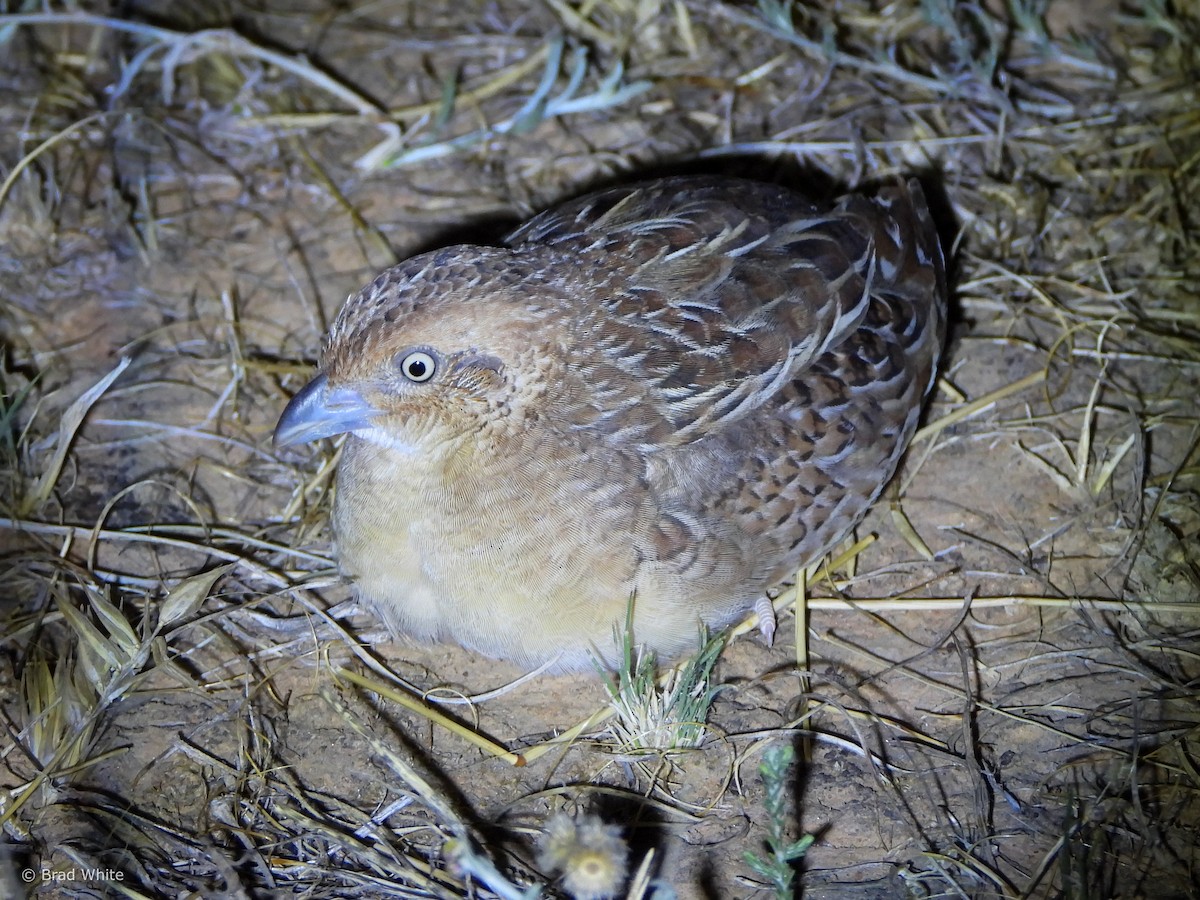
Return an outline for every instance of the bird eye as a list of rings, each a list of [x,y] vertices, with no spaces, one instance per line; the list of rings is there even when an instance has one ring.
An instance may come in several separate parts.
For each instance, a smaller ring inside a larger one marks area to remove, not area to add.
[[[400,363],[400,369],[403,375],[412,382],[421,383],[429,380],[435,372],[436,364],[432,355],[424,351],[413,351],[404,356]]]

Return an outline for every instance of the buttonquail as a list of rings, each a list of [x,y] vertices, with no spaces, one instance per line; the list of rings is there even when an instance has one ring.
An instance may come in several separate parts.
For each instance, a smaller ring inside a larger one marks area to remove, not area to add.
[[[891,477],[914,430],[944,342],[946,291],[942,252],[920,188],[915,181],[841,199],[826,212],[779,186],[716,177],[675,177],[593,193],[536,216],[498,247],[458,246],[423,254],[387,270],[345,303],[325,342],[319,373],[287,406],[275,432],[280,445],[348,433],[337,477],[333,526],[340,567],[393,629],[423,639],[452,641],[493,656],[573,670],[615,657],[614,637],[632,599],[634,641],[668,657],[695,645],[700,624],[720,629],[755,608],[767,614],[764,592],[827,551],[858,523]],[[775,620],[763,615],[768,640]]]

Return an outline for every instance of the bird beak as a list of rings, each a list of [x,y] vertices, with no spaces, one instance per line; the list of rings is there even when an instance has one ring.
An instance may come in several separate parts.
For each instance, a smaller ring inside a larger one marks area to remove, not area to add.
[[[289,403],[280,417],[275,430],[273,442],[276,447],[305,443],[351,431],[370,427],[372,418],[381,412],[365,400],[359,392],[351,388],[329,388],[327,377],[321,374],[312,379]]]

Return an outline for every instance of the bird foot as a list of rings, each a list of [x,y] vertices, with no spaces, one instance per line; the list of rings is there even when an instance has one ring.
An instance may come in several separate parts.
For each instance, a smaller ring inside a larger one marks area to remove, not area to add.
[[[768,597],[762,596],[755,603],[754,609],[758,616],[758,626],[768,647],[773,646],[773,640],[776,630],[777,622],[772,602]]]

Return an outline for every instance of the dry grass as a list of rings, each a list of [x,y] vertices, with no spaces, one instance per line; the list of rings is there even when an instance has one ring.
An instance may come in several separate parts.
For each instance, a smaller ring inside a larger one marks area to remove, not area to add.
[[[621,895],[650,897],[655,873],[686,895],[737,896],[759,888],[742,858],[814,833],[798,884],[818,897],[852,881],[865,896],[1196,896],[1200,782],[1195,763],[1200,722],[1200,319],[1196,213],[1200,203],[1200,22],[1186,4],[830,0],[821,4],[608,0],[445,7],[389,0],[309,14],[235,4],[126,5],[126,14],[10,3],[0,15],[0,558],[1,584],[0,895],[20,894],[22,869],[34,869],[37,896],[74,895],[70,872],[115,895],[509,897],[617,891],[588,873],[630,874]],[[701,749],[676,758],[647,754],[642,732],[663,722],[665,700],[646,673],[625,682],[620,704],[654,721],[617,737],[595,680],[528,679],[500,695],[483,690],[504,674],[464,653],[386,644],[336,581],[325,524],[335,454],[277,456],[268,443],[273,418],[303,378],[336,303],[380,266],[449,237],[495,235],[499,222],[596,183],[695,163],[803,184],[817,196],[914,172],[931,188],[954,262],[954,332],[935,403],[888,502],[863,528],[878,531],[844,559],[807,574],[794,656],[735,640],[702,691],[713,709],[681,717]],[[793,824],[766,810],[754,770],[765,748],[790,738],[805,749]]]

